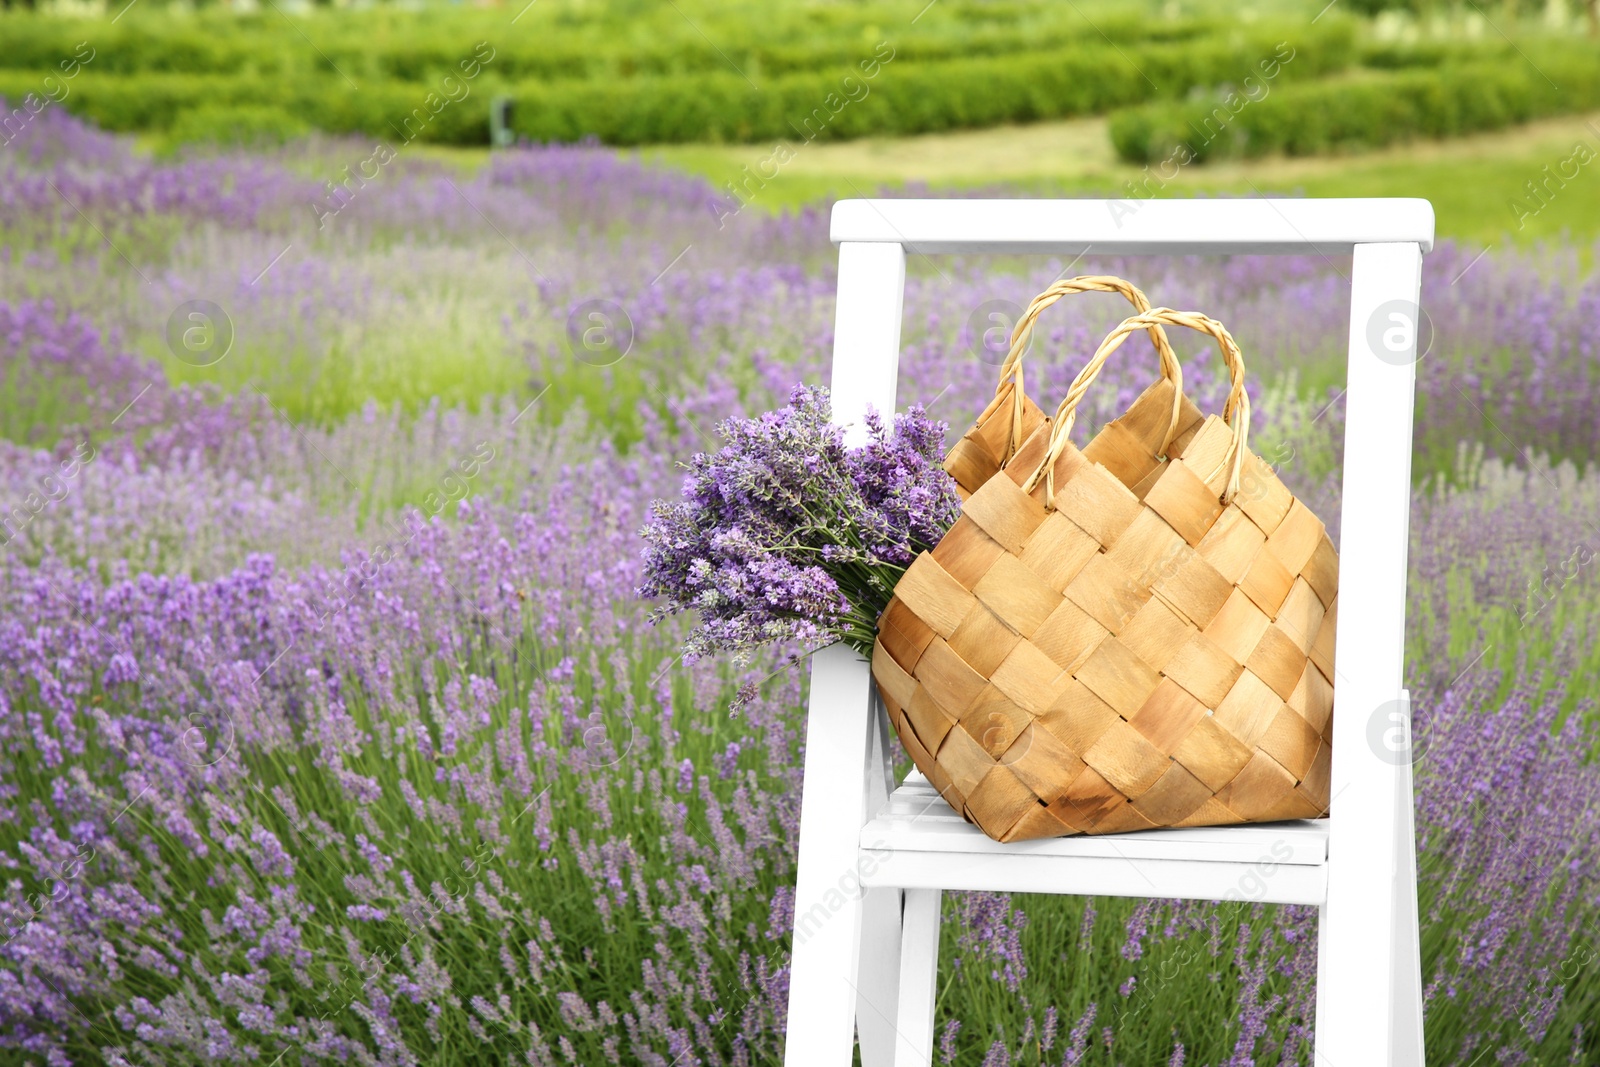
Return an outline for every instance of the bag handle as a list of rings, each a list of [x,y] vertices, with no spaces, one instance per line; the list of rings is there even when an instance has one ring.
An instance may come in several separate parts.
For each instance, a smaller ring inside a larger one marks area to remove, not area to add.
[[[1014,383],[1014,397],[1020,398],[1023,393],[1022,358],[1039,315],[1063,296],[1090,291],[1118,293],[1124,296],[1139,314],[1149,313],[1151,305],[1145,293],[1127,280],[1115,276],[1096,275],[1060,280],[1036,296],[1014,326],[1007,356],[1001,366],[995,391],[998,396],[1008,379]],[[1163,454],[1176,432],[1181,410],[1182,388],[1181,368],[1161,324],[1153,323],[1146,328],[1160,358],[1163,376],[1175,384],[1172,421],[1162,447]],[[1023,406],[1014,401],[1011,434],[1004,456],[1008,462],[1022,443]]]
[[[1054,466],[1065,450],[1080,402],[1101,371],[1107,359],[1131,333],[1161,325],[1181,325],[1207,334],[1216,340],[1230,374],[1230,388],[1222,416],[1233,431],[1233,443],[1223,463],[1231,461],[1229,480],[1218,501],[1225,505],[1238,494],[1243,460],[1246,453],[1250,414],[1249,401],[1244,386],[1244,369],[1242,355],[1232,336],[1221,323],[1198,312],[1181,312],[1166,308],[1158,308],[1126,319],[1107,336],[1089,362],[1074,380],[1056,412],[1045,457],[1024,484],[1023,489],[1029,493],[1043,480],[1046,485],[1045,508],[1053,509]]]

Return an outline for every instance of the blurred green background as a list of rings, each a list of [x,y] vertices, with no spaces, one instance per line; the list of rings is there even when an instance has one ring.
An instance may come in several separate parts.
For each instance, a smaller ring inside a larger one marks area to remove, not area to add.
[[[0,84],[9,136],[31,107],[62,106],[112,130],[136,132],[154,154],[211,142],[281,141],[314,131],[356,135],[475,168],[491,150],[493,100],[507,100],[503,138],[571,141],[587,137],[710,177],[730,209],[772,210],[885,188],[947,190],[1000,186],[1045,195],[1420,195],[1436,203],[1441,233],[1487,244],[1566,236],[1585,244],[1600,231],[1600,0],[1390,3],[1380,0],[1244,5],[1204,2],[1088,4],[1009,0],[711,2],[707,0],[510,0],[509,4],[314,4],[274,0],[211,4],[65,0],[0,11]]]

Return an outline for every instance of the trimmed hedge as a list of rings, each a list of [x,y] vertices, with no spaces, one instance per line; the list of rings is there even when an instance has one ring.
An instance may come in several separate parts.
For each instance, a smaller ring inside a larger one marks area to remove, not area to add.
[[[1021,55],[922,62],[905,58],[889,45],[862,45],[857,66],[765,78],[758,90],[727,68],[672,77],[509,82],[500,49],[468,85],[469,96],[434,113],[416,136],[422,141],[481,145],[488,142],[488,99],[507,92],[516,100],[512,128],[535,141],[573,141],[590,134],[615,145],[711,141],[760,142],[850,138],[874,134],[906,134],[1098,113],[1165,94],[1242,78],[1273,53],[1281,37],[1275,29],[1264,28],[1226,40],[1168,41],[1110,49],[1101,42]],[[398,125],[441,88],[438,81],[377,80],[344,68],[359,82],[358,92],[331,69],[289,79],[244,68],[240,73],[113,73],[102,49],[72,82],[63,106],[113,131],[193,131],[200,119],[182,117],[193,110],[267,106],[323,131],[405,139]],[[1352,27],[1338,23],[1305,45],[1283,72],[1294,77],[1313,77],[1347,67],[1355,49]],[[40,89],[40,77],[29,72],[0,70],[0,94],[15,100]],[[861,62],[876,63],[876,76],[866,77]]]
[[[1125,110],[1112,117],[1109,130],[1119,157],[1133,164],[1149,164],[1179,156],[1181,162],[1260,156],[1271,153],[1303,156],[1372,148],[1417,138],[1442,138],[1501,128],[1546,116],[1580,112],[1600,107],[1600,59],[1591,48],[1545,46],[1538,51],[1538,70],[1521,58],[1447,65],[1431,70],[1409,70],[1282,85],[1254,102],[1238,96],[1183,103],[1154,103]],[[1191,160],[1181,160],[1181,146],[1186,146]]]
[[[1164,94],[1183,95],[1193,86],[1240,81],[1273,54],[1282,36],[1268,31],[1229,40],[1149,44],[1117,50],[1100,45],[1080,45],[1054,52],[933,62],[906,61],[897,54],[869,79],[858,71],[818,72],[768,79],[757,92],[737,74],[718,72],[677,78],[612,82],[523,83],[515,86],[514,130],[538,141],[571,141],[590,134],[617,145],[698,141],[754,142],[849,138],[879,134],[900,135],[1094,114]],[[1355,50],[1347,24],[1305,44],[1283,72],[1293,78],[1311,78],[1347,67]]]
[[[1409,42],[1386,41],[1362,43],[1359,49],[1359,66],[1383,70],[1431,67],[1508,58],[1518,58],[1508,42],[1498,39],[1473,42],[1432,40]]]
[[[680,15],[668,4],[629,14],[600,8],[580,19],[564,16],[556,6],[535,5],[509,34],[505,12],[372,10],[317,13],[291,22],[270,11],[242,16],[207,13],[189,19],[135,11],[117,24],[98,24],[23,14],[0,14],[0,69],[48,71],[86,37],[97,51],[96,67],[108,73],[236,73],[286,77],[344,70],[352,79],[427,81],[448,72],[482,40],[494,45],[498,67],[509,80],[601,80],[674,76],[724,70],[732,61],[759,83],[769,77],[852,66],[887,36],[905,60],[930,61],[1049,52],[1090,43],[1104,48],[1103,33],[1120,47],[1204,40],[1233,32],[1223,19],[1189,17],[1155,22],[1135,12],[1096,15],[1094,29],[1068,8],[1015,5],[950,6],[943,0],[911,27],[903,11],[863,5],[831,7],[715,5],[711,11]],[[1285,23],[1284,34],[1303,29]]]
[[[289,83],[252,76],[153,74],[126,76],[82,74],[70,84],[70,94],[59,104],[110,131],[174,133],[184,138],[230,142],[234,125],[249,113],[264,108],[284,115],[280,128],[307,127],[335,133],[363,133],[396,145],[408,140],[455,144],[488,144],[488,87],[483,76],[468,84],[472,91],[460,101],[446,103],[435,113],[429,105],[430,93],[435,104],[447,99],[433,87],[412,82],[363,82],[358,93],[338,78],[308,78]],[[40,94],[39,78],[28,73],[0,71],[0,96],[15,109],[28,93]],[[216,129],[207,130],[208,117],[216,121]],[[427,122],[414,117],[419,109]]]

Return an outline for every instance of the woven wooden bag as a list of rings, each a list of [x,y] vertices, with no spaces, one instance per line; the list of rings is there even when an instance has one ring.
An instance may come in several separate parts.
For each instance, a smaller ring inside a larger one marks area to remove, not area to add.
[[[1092,275],[1058,281],[1034,298],[1013,327],[1008,353],[1000,369],[995,395],[967,433],[951,448],[944,461],[945,470],[954,478],[963,501],[1005,465],[1026,439],[1047,421],[1043,411],[1025,394],[1022,358],[1039,314],[1066,295],[1085,292],[1121,293],[1140,313],[1152,310],[1146,294],[1127,280],[1112,276]],[[1148,331],[1160,357],[1164,376],[1178,384],[1174,396],[1181,394],[1181,370],[1162,327],[1151,326]]]
[[[958,812],[997,841],[1324,816],[1328,807],[1337,556],[1322,524],[1248,448],[1249,407],[1240,352],[1223,325],[1201,314],[1162,309],[1128,318],[1111,333],[1072,384],[1054,419],[1041,423],[1006,466],[966,500],[960,518],[938,545],[912,562],[880,620],[872,670],[893,724],[915,763]],[[1109,356],[1131,333],[1165,324],[1199,329],[1217,340],[1232,381],[1222,418],[1202,415],[1167,376],[1154,384],[1080,452],[1068,439],[1079,403]]]

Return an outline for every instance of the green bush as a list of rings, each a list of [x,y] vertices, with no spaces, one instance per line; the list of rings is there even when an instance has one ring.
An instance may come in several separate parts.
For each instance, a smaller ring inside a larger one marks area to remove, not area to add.
[[[207,104],[184,111],[174,121],[169,131],[169,139],[175,143],[213,143],[218,145],[251,147],[283,143],[310,132],[310,128],[305,122],[275,106]]]
[[[576,81],[519,83],[512,91],[518,103],[512,122],[517,133],[538,141],[568,141],[591,134],[608,144],[838,139],[877,134],[903,135],[1099,113],[1166,93],[1183,94],[1190,86],[1240,82],[1273,54],[1283,36],[1273,29],[1236,38],[1151,44],[1112,50],[1101,42],[1081,44],[1046,53],[928,62],[907,61],[897,53],[870,80],[851,68],[770,78],[757,91],[733,71],[615,82]],[[1298,47],[1294,60],[1280,69],[1289,79],[1309,78],[1346,68],[1354,52],[1353,36],[1345,23]]]
[[[1549,115],[1580,112],[1600,106],[1600,64],[1590,49],[1546,47],[1539,52],[1537,69],[1527,62],[1502,60],[1446,65],[1434,70],[1405,70],[1283,85],[1259,100],[1213,97],[1195,102],[1146,104],[1113,115],[1109,131],[1119,156],[1130,163],[1147,164],[1171,158],[1186,145],[1192,161],[1258,156],[1278,152],[1297,157],[1371,148],[1422,137],[1442,138],[1505,127]]]
[[[423,82],[364,81],[359,92],[350,91],[338,77],[308,78],[287,83],[253,76],[155,74],[101,75],[94,78],[82,73],[61,105],[111,131],[161,133],[171,140],[228,141],[227,126],[234,121],[265,123],[287,136],[290,130],[317,129],[333,133],[365,134],[397,145],[410,140],[454,144],[485,144],[488,139],[488,80],[482,77],[466,85],[470,92],[461,100],[452,102]],[[0,70],[0,98],[18,101],[39,89],[36,75]]]
[[[1395,70],[1411,68],[1437,67],[1452,63],[1475,62],[1507,57],[1517,58],[1508,42],[1497,39],[1492,41],[1466,42],[1455,40],[1390,41],[1364,41],[1359,48],[1359,64],[1364,67],[1382,70]]]
[[[1139,12],[1099,14],[1092,25],[1070,9],[1026,4],[937,5],[910,27],[903,11],[885,4],[824,8],[729,3],[657,5],[649,12],[587,7],[579,15],[547,0],[525,12],[510,35],[503,12],[384,9],[316,13],[291,22],[270,11],[241,16],[212,11],[181,19],[136,8],[125,18],[87,33],[84,22],[18,13],[0,14],[0,69],[49,71],[83,39],[92,38],[98,69],[117,74],[160,72],[294,75],[341,69],[353,79],[424,81],[446,74],[481,41],[492,42],[505,77],[521,80],[610,79],[691,74],[736,65],[756,79],[851,65],[887,36],[907,59],[923,61],[1027,54],[1108,38],[1119,46],[1197,40],[1229,31],[1226,21],[1203,16],[1152,21]]]
[[[517,132],[538,140],[572,140],[591,133],[613,144],[802,139],[807,115],[817,136],[831,138],[929,131],[1095,113],[1243,78],[1286,37],[1295,39],[1294,77],[1347,68],[1355,54],[1354,23],[1330,17],[1307,34],[1304,25],[1260,24],[1245,31],[1207,19],[1150,20],[1122,14],[1097,16],[1093,26],[1072,11],[1019,4],[937,4],[913,27],[885,5],[765,8],[738,2],[704,11],[684,0],[685,14],[651,9],[630,17],[603,9],[580,19],[561,5],[534,5],[511,36],[502,13],[462,12],[342,12],[306,17],[132,15],[116,24],[95,27],[92,60],[85,63],[63,105],[113,130],[169,132],[181,115],[200,107],[270,106],[327,132],[396,136],[395,127],[487,40],[494,51],[463,102],[446,107],[420,135],[424,141],[486,143],[488,86],[515,93]],[[84,40],[82,23],[25,15],[0,15],[0,93],[21,97]],[[861,63],[892,54],[875,79],[861,79]]]

